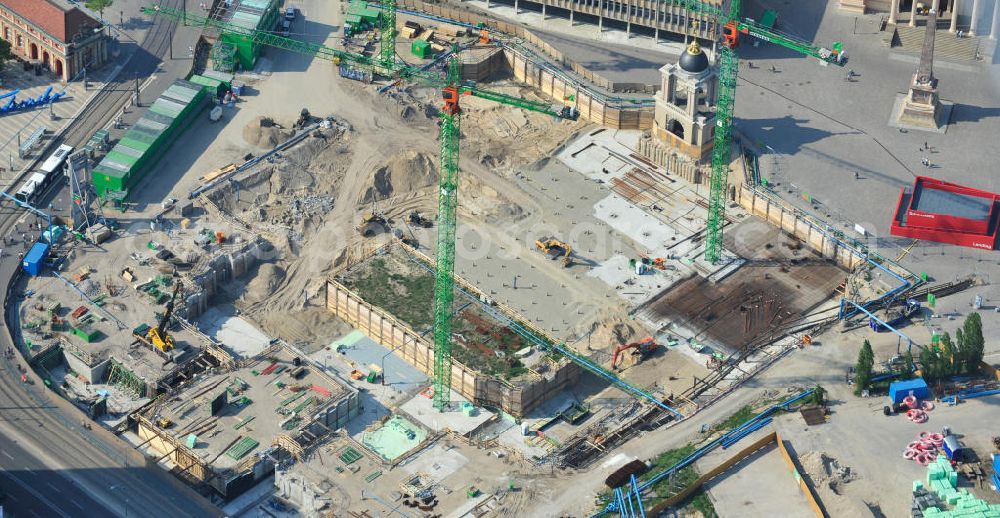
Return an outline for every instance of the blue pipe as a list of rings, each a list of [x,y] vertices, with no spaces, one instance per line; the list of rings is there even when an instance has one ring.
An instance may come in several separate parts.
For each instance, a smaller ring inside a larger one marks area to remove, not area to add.
[[[646,518],[645,511],[642,503],[641,496],[641,492],[639,491],[636,479],[634,472],[631,476],[631,482],[632,490],[636,497],[637,504],[640,514],[640,518]]]
[[[907,341],[908,347],[908,353],[912,353],[912,340],[906,335],[878,317],[865,308],[865,307],[845,298],[841,298],[841,312],[843,315],[843,308],[845,303],[850,304],[871,318],[876,320],[878,323],[891,331]]]
[[[758,422],[753,425],[742,430],[734,436],[727,438],[722,444],[723,449],[726,449],[740,440],[772,422],[772,418],[769,417]]]
[[[657,482],[687,466],[719,445],[728,437],[734,435],[734,431],[731,431],[704,446],[676,464],[668,468],[641,485],[639,490],[643,491],[647,489]],[[780,408],[786,408],[812,394],[815,389],[810,389],[792,398],[785,402],[776,404],[770,407],[760,414],[749,420],[735,429],[737,431],[743,428],[749,423],[755,422],[761,419],[768,417]]]
[[[969,399],[988,396],[993,395],[1000,394],[1000,389],[996,389],[994,390],[989,390],[978,392],[974,392],[949,396],[942,398],[941,401],[947,403],[954,403],[957,396],[958,397],[964,399]]]

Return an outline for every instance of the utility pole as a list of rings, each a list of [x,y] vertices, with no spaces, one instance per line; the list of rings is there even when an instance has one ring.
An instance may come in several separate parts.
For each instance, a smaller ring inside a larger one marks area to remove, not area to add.
[[[137,108],[141,106],[140,101],[140,94],[139,83],[138,78],[139,80],[139,74],[137,70],[135,77],[134,84],[135,94],[135,105]]]

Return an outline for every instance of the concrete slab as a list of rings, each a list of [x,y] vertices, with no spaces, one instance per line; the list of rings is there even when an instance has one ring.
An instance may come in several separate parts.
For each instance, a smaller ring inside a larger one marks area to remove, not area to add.
[[[467,464],[468,459],[456,449],[447,447],[439,442],[425,451],[419,456],[409,459],[399,467],[404,471],[411,474],[427,474],[437,482],[442,482]]]
[[[794,518],[808,518],[815,516],[776,447],[772,444],[738,463],[705,486],[711,496],[716,510],[720,516],[738,516],[750,518],[769,518],[775,516]],[[700,472],[704,472],[719,464],[722,460],[709,455],[697,463]],[[716,450],[729,458],[739,450],[739,445],[747,445],[757,438],[755,434],[726,450]]]
[[[434,408],[432,399],[422,394],[417,394],[399,407],[402,410],[425,426],[436,431],[441,431],[445,429],[451,430],[464,435],[478,428],[484,423],[493,418],[495,414],[481,407],[476,407],[474,416],[467,416],[459,410],[455,409],[441,412]],[[460,403],[468,401],[452,389],[450,399],[453,405],[457,408]]]
[[[638,245],[646,250],[651,257],[660,257],[668,255],[666,244],[672,240],[682,237],[677,230],[655,219],[648,217],[643,210],[616,195],[610,195],[594,205],[595,216],[634,241]]]
[[[198,320],[199,329],[206,334],[223,345],[228,352],[239,358],[248,358],[260,353],[270,344],[270,338],[262,332],[253,324],[237,315],[236,308],[229,304],[210,307]]]

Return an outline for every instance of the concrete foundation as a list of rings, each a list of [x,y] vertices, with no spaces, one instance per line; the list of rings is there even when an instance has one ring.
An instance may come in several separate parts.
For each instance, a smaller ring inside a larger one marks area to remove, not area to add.
[[[530,374],[511,381],[491,377],[453,360],[451,385],[454,390],[477,405],[492,406],[519,418],[577,380],[580,373],[579,367],[564,358],[554,362],[548,362],[536,368]],[[389,349],[428,376],[433,376],[433,344],[428,335],[422,335],[384,310],[366,302],[362,294],[354,292],[336,280],[328,279],[326,287],[326,306],[331,312]],[[527,319],[500,305],[493,307],[536,335],[552,341],[545,333],[526,324]],[[486,295],[456,276],[456,285],[483,300],[489,300]],[[429,264],[429,259],[397,242],[392,242],[386,247],[396,247]]]

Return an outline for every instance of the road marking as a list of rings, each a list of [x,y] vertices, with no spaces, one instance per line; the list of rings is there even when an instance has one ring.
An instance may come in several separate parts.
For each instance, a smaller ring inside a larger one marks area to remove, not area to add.
[[[36,474],[32,469],[28,468],[23,468],[23,472],[24,471],[32,475],[36,475]]]
[[[37,517],[40,518],[42,517],[36,512],[33,509],[29,511],[32,515]]]
[[[64,518],[71,518],[70,516],[57,506],[44,495],[29,484],[26,483],[18,477],[11,475],[9,471],[5,472],[2,472],[7,478],[15,483],[38,500],[54,511],[60,516]],[[38,515],[32,511],[33,514]]]
[[[75,499],[72,499],[70,500],[73,505],[82,510],[85,510],[84,507],[79,504]]]
[[[15,458],[4,450],[0,450],[0,454],[1,453],[8,458],[12,460]]]
[[[48,482],[46,482],[46,485],[56,492],[61,492],[61,490],[59,488]]]

